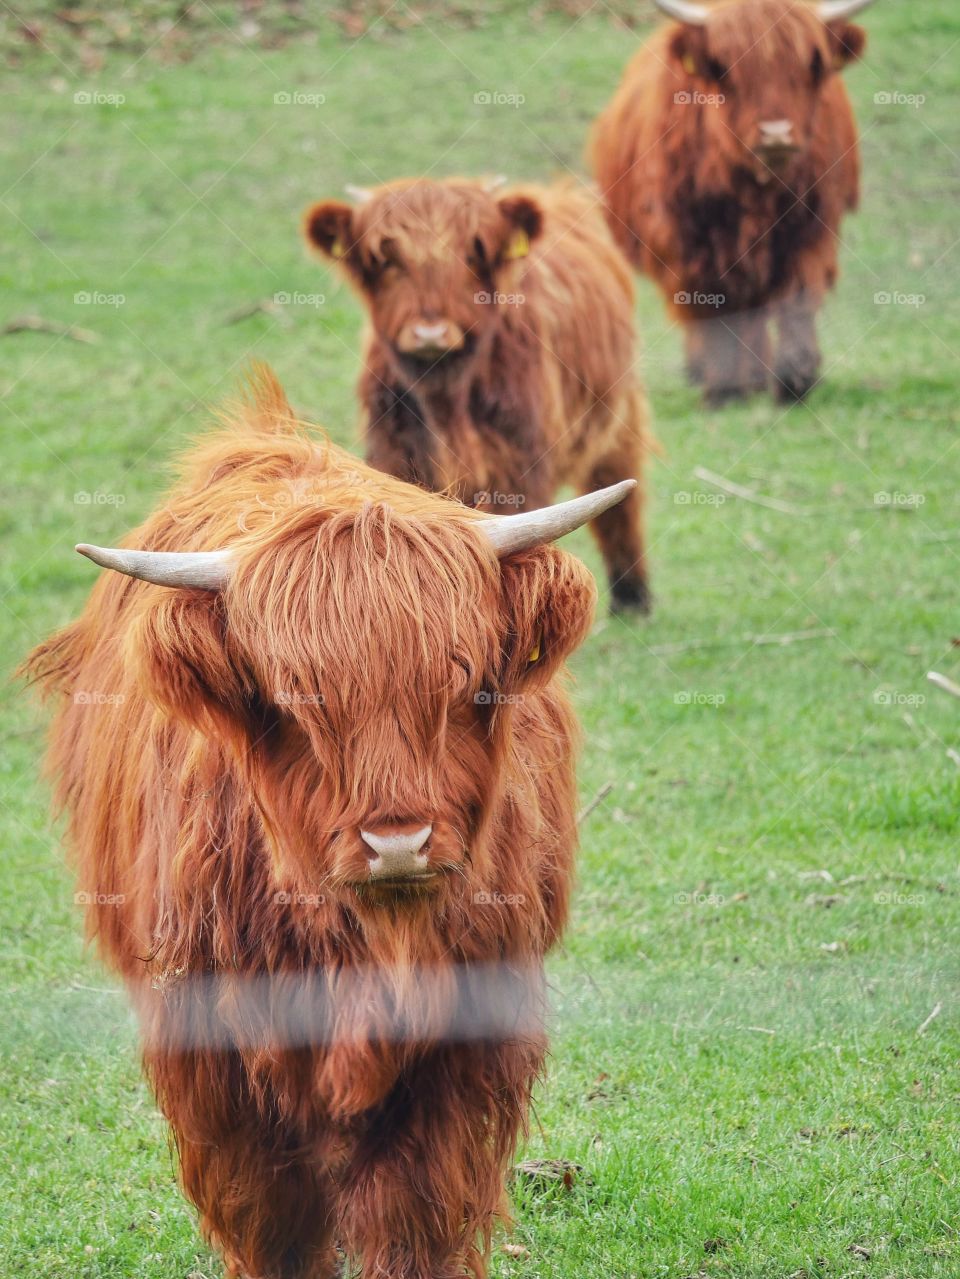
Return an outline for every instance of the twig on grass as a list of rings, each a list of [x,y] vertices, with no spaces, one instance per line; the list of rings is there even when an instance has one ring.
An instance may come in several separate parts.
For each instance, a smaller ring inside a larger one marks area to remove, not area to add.
[[[780,513],[796,517],[803,517],[813,513],[811,508],[806,508],[758,493],[753,489],[741,485],[702,466],[697,466],[694,471],[694,475],[724,492],[741,499],[776,511]]]
[[[68,338],[74,341],[86,344],[97,344],[100,336],[93,331],[45,319],[37,315],[25,315],[9,321],[0,328],[0,336],[12,335],[22,332],[40,332]]]
[[[939,1000],[928,1016],[918,1028],[916,1034],[920,1036],[924,1035],[926,1031],[935,1019],[939,1016],[942,1011],[942,1004]]]
[[[738,637],[717,640],[701,639],[678,643],[650,646],[646,651],[653,655],[668,655],[697,650],[722,647],[731,647],[743,644],[761,646],[784,646],[797,642],[817,640],[835,637],[838,632],[832,627],[775,634],[748,634]]]
[[[271,299],[260,299],[228,313],[223,322],[225,326],[233,325],[260,313],[265,314],[278,321],[285,327],[289,327],[290,322],[289,318],[278,304]]]
[[[600,804],[613,789],[613,783],[608,781],[599,790],[592,800],[582,808],[576,820],[579,826]]]

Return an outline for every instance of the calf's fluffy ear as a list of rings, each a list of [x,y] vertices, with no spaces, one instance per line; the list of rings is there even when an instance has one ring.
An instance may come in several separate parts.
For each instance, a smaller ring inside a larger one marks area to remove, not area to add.
[[[354,210],[349,204],[333,200],[317,203],[307,210],[303,223],[304,233],[308,243],[331,259],[339,260],[347,254],[354,242],[353,220]]]
[[[860,58],[865,50],[867,38],[865,29],[857,25],[841,21],[830,23],[828,27],[835,67],[839,69]]]
[[[227,628],[220,595],[213,593],[166,589],[151,596],[134,629],[130,649],[141,685],[149,699],[167,714],[205,732],[212,725],[231,736],[249,727],[248,722],[254,691],[250,680],[239,673],[229,655]]]
[[[501,680],[504,688],[536,688],[548,682],[564,659],[584,641],[593,621],[597,594],[594,579],[582,562],[556,547],[545,546],[501,560],[501,584],[503,605],[506,616],[504,652]]]
[[[508,227],[503,253],[505,259],[513,259],[525,257],[532,242],[541,232],[543,224],[542,210],[536,201],[530,197],[522,195],[505,197],[497,202]]]
[[[669,52],[680,63],[686,75],[701,75],[707,60],[707,39],[705,27],[682,25],[671,35],[668,46]]]

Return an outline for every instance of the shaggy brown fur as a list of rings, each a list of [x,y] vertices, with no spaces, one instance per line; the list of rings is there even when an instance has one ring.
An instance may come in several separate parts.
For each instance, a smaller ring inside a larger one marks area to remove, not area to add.
[[[572,184],[516,189],[494,195],[480,181],[402,181],[378,188],[358,207],[328,200],[308,210],[304,226],[308,242],[341,267],[367,307],[370,321],[359,388],[368,461],[391,474],[502,513],[546,504],[562,483],[584,492],[641,475],[649,408],[636,370],[632,280],[606,228],[597,198]],[[642,536],[642,495],[639,486],[633,496],[598,519],[594,528],[610,575],[614,608],[647,608],[648,595]]]
[[[186,458],[180,480],[162,507],[128,537],[129,545],[160,550],[235,548],[239,565],[223,593],[168,589],[104,572],[80,618],[35,650],[27,667],[59,705],[48,755],[83,891],[91,895],[89,930],[136,995],[144,1017],[146,1069],[177,1142],[183,1186],[233,1273],[257,1279],[332,1279],[338,1244],[369,1279],[442,1279],[483,1274],[504,1175],[546,1047],[536,1023],[464,1041],[464,991],[477,964],[536,974],[565,922],[575,843],[574,722],[560,676],[563,660],[589,630],[596,592],[584,566],[554,546],[498,560],[478,527],[479,513],[378,472],[300,429],[275,381],[264,373],[253,403]],[[406,820],[434,825],[427,853],[437,878],[421,888],[370,887],[360,828]],[[306,976],[331,999],[332,1017],[305,1043],[285,1030],[282,981]],[[257,983],[268,992],[255,1025],[242,992]]]
[[[843,215],[858,204],[859,160],[856,126],[839,70],[863,51],[863,29],[841,21],[826,27],[803,0],[721,0],[704,27],[670,24],[657,31],[629,64],[619,89],[594,126],[591,161],[607,201],[610,229],[634,265],[657,282],[687,334],[688,370],[713,402],[763,389],[771,379],[781,399],[802,398],[818,380],[820,365],[815,316],[837,276],[838,232]],[[763,122],[789,122],[793,149],[764,146]],[[779,327],[779,352],[772,356],[767,324],[772,318]]]

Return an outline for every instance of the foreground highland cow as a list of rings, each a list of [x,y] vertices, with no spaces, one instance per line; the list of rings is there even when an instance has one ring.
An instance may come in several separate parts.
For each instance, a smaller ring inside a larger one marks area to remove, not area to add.
[[[501,191],[479,181],[401,181],[368,192],[356,191],[358,206],[330,200],[308,209],[304,227],[309,244],[337,263],[365,303],[370,321],[359,388],[368,462],[380,469],[428,488],[449,492],[471,505],[502,512],[545,505],[563,483],[585,493],[641,473],[649,410],[634,363],[633,287],[630,274],[606,228],[598,200],[570,183]],[[647,610],[649,601],[642,535],[641,490],[637,489],[627,500],[595,521],[594,528],[609,573],[614,610]]]
[[[859,196],[859,147],[854,117],[839,71],[864,50],[865,32],[845,20],[871,0],[833,0],[818,4],[797,0],[720,0],[714,5],[675,0],[655,0],[677,22],[659,30],[630,62],[618,91],[596,123],[591,146],[593,168],[607,201],[610,229],[633,264],[657,282],[686,332],[688,371],[712,403],[746,395],[771,385],[781,400],[802,399],[818,380],[821,362],[816,330],[817,313],[837,277],[838,232],[844,213],[857,207]],[[775,321],[779,340],[775,356],[767,329]]]
[[[264,373],[253,403],[192,455],[166,504],[128,538],[133,550],[78,549],[106,569],[81,617],[32,653],[28,669],[60,703],[50,753],[93,935],[133,992],[143,1017],[145,1066],[177,1142],[183,1186],[232,1274],[250,1279],[333,1279],[339,1246],[368,1279],[440,1279],[483,1274],[506,1168],[546,1051],[537,1008],[543,957],[565,922],[575,840],[572,712],[558,680],[565,657],[586,635],[594,604],[594,584],[580,562],[545,543],[613,504],[631,485],[518,517],[489,517],[381,474],[301,432],[277,385]]]

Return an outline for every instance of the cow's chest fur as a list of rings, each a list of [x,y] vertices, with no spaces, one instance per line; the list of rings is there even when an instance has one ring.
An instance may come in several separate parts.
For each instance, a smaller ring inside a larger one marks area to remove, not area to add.
[[[799,181],[792,190],[775,178],[764,187],[745,174],[735,177],[727,191],[697,191],[692,180],[682,183],[671,201],[671,212],[678,231],[686,290],[723,297],[721,307],[736,310],[757,306],[784,292],[795,272],[798,255],[828,232],[820,217],[821,200],[814,181]]]

